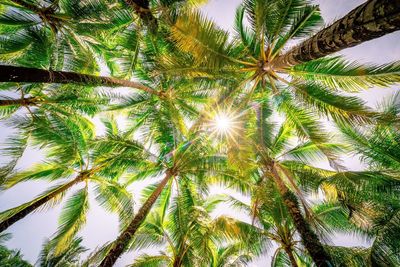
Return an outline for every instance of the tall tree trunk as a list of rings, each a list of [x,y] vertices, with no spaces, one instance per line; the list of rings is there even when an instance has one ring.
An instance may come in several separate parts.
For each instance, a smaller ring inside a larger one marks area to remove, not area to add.
[[[0,106],[9,106],[13,105],[22,106],[26,106],[31,105],[35,103],[35,97],[28,97],[30,98],[14,99],[0,99]]]
[[[284,249],[289,258],[289,259],[291,263],[292,267],[298,267],[298,265],[294,256],[292,248],[287,246],[284,246]]]
[[[157,187],[150,196],[141,207],[131,222],[128,226],[119,236],[113,243],[112,247],[103,260],[100,265],[100,267],[110,267],[114,265],[117,260],[122,254],[125,250],[130,241],[134,235],[149,213],[153,205],[156,201],[160,195],[166,185],[170,179],[174,175],[168,171],[162,181],[158,185]]]
[[[98,76],[64,71],[56,71],[32,68],[4,65],[0,65],[0,82],[8,82],[31,83],[49,83],[72,84],[79,84],[89,86],[97,86],[120,87],[129,87],[141,90],[158,96],[162,96],[162,94],[140,83],[131,81],[118,79],[111,77]]]
[[[277,186],[278,190],[282,197],[285,205],[292,219],[295,226],[301,237],[304,246],[317,266],[322,267],[329,267],[334,266],[330,264],[331,260],[329,254],[325,250],[318,237],[312,230],[309,225],[304,218],[301,212],[298,201],[294,195],[283,182],[273,163],[272,166],[268,166],[271,171],[272,176]]]
[[[323,29],[313,36],[292,49],[286,53],[274,59],[271,66],[275,69],[280,69],[323,57],[346,48],[355,46],[369,40],[377,38],[400,29],[400,1],[396,0],[370,0],[354,9],[345,16],[334,23],[330,26]]]
[[[41,198],[29,205],[25,207],[15,214],[0,223],[0,233],[4,231],[9,227],[15,223],[22,219],[32,212],[46,203],[56,197],[60,194],[65,192],[69,189],[74,185],[82,181],[84,177],[83,175],[78,175],[75,179],[65,184],[47,195]]]
[[[131,7],[144,23],[150,30],[153,34],[157,32],[158,25],[158,21],[157,20],[152,13],[150,9],[150,4],[148,0],[125,0],[126,3]]]

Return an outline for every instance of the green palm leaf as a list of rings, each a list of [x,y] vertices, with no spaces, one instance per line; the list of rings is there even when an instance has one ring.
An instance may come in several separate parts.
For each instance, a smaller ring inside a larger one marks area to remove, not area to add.
[[[73,239],[76,234],[85,223],[86,221],[86,213],[89,207],[88,190],[87,186],[74,194],[68,199],[62,212],[60,216],[60,225],[54,238],[55,242],[56,242],[54,250],[55,255],[62,253],[69,246]]]
[[[298,77],[303,79],[317,81],[334,90],[341,89],[350,92],[355,92],[375,86],[384,87],[400,82],[400,64],[397,62],[381,65],[361,65],[357,63],[347,61],[340,57],[333,57],[329,58],[324,58],[307,62],[293,67],[288,72],[295,77]]]

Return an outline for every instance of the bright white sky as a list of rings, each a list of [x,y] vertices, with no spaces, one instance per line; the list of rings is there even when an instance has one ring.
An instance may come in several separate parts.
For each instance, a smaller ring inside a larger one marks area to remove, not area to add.
[[[40,212],[30,215],[10,228],[13,238],[6,244],[11,248],[20,249],[25,259],[33,263],[35,262],[44,239],[52,235],[57,230],[57,222],[61,207],[61,205],[47,212]],[[361,62],[371,62],[379,64],[386,63],[400,59],[400,31],[346,50],[341,53],[349,59]],[[84,246],[92,250],[110,240],[114,240],[117,235],[117,217],[104,212],[92,201],[86,227],[81,232],[84,238]],[[45,189],[48,185],[43,182],[21,184],[6,192],[0,194],[0,211],[16,206],[30,200]],[[228,30],[232,28],[236,6],[242,1],[238,0],[211,0],[203,9],[209,17],[213,19],[222,27]],[[315,0],[319,4],[326,23],[329,23],[341,17],[363,2],[363,0]],[[397,88],[389,89],[372,89],[360,94],[370,105],[374,105],[386,95],[393,93]],[[332,239],[336,245],[349,246],[366,244],[364,240],[354,237],[346,237],[341,234]],[[19,164],[20,169],[28,166],[40,159],[38,151],[29,151],[23,158]],[[132,263],[137,253],[128,253],[119,260],[116,266],[124,266]],[[268,254],[250,264],[250,266],[269,266],[271,255]],[[11,132],[0,122],[0,145]],[[139,206],[138,199],[143,183],[130,186],[137,200],[136,210]],[[350,160],[345,162],[348,168],[358,168],[356,160]],[[220,208],[219,213],[225,213],[226,208]],[[155,249],[150,251],[159,251]]]

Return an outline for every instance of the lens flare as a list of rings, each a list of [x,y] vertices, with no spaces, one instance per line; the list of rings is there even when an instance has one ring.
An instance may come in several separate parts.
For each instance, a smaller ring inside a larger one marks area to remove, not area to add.
[[[210,135],[210,136],[215,138],[220,141],[222,140],[230,142],[235,142],[238,133],[240,129],[241,122],[240,118],[242,114],[238,114],[234,111],[229,108],[220,109],[222,108],[218,108],[214,110],[211,110],[208,114],[208,123],[205,124],[205,129]]]
[[[215,115],[214,120],[215,130],[223,134],[225,134],[229,132],[232,128],[234,126],[234,122],[232,118],[227,114],[221,112]]]

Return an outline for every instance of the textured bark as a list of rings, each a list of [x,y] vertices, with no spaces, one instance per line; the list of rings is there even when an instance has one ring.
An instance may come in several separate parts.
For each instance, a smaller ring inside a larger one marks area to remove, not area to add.
[[[28,97],[30,98],[14,99],[0,99],[0,106],[9,106],[13,105],[22,106],[27,106],[35,104],[36,98],[34,97]]]
[[[318,267],[329,267],[334,266],[330,264],[331,260],[329,254],[325,250],[318,237],[313,231],[310,226],[306,221],[303,216],[300,209],[299,204],[296,198],[283,182],[274,166],[269,166],[270,171],[271,169],[272,176],[283,199],[285,205],[292,219],[295,226],[301,237],[303,245],[307,250],[313,260]]]
[[[68,183],[67,183],[56,190],[50,194],[40,199],[28,206],[24,208],[20,211],[16,213],[16,214],[5,220],[0,223],[0,233],[4,231],[9,227],[12,225],[25,217],[47,202],[56,197],[60,194],[67,191],[69,189],[74,185],[82,181],[83,177],[84,176],[80,175],[75,178],[75,179]]]
[[[178,247],[180,247],[178,252],[176,256],[174,258],[173,267],[181,267],[183,263],[183,259],[185,255],[188,248],[188,246],[183,243]]]
[[[289,258],[289,259],[291,263],[292,267],[298,267],[298,265],[295,258],[293,254],[293,251],[291,247],[289,247],[285,246],[284,249]]]
[[[163,190],[165,186],[173,175],[168,171],[163,180],[159,183],[157,187],[146,201],[141,207],[131,222],[128,226],[119,236],[113,243],[112,247],[103,260],[100,265],[100,267],[110,267],[114,265],[118,258],[122,255],[126,248],[138,229],[145,219],[149,213],[152,207],[160,195]]]
[[[125,87],[129,87],[141,90],[155,95],[162,96],[160,93],[142,84],[136,82],[118,79],[110,77],[98,76],[62,71],[56,71],[32,68],[20,67],[14,66],[0,65],[0,82],[8,82],[31,83],[49,83],[72,84],[79,84],[89,86]]]
[[[157,20],[151,12],[148,0],[125,0],[125,1],[135,12],[149,29],[154,33],[157,31],[158,26],[158,22]]]
[[[176,256],[173,263],[173,267],[180,267],[182,264],[182,259],[181,258],[177,256],[177,258]]]
[[[377,38],[400,29],[400,0],[370,0],[354,9],[341,19],[335,22],[330,26],[323,29],[312,37],[303,42],[286,53],[274,59],[271,66],[275,69],[280,69],[323,57],[349,47],[355,46],[369,40]]]

